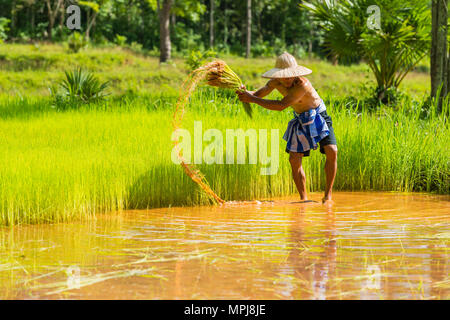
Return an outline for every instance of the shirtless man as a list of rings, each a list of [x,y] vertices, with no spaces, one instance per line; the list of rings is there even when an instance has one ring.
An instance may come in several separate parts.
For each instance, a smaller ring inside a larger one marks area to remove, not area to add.
[[[265,86],[255,91],[236,91],[239,97],[242,102],[255,103],[267,109],[277,111],[281,111],[291,106],[298,115],[315,109],[326,124],[324,131],[327,135],[319,140],[320,150],[326,157],[325,167],[326,179],[326,188],[324,196],[322,200],[323,203],[332,203],[332,189],[336,174],[337,168],[337,149],[336,140],[333,129],[331,117],[326,112],[323,102],[309,81],[309,80],[300,75],[311,73],[309,69],[297,65],[295,58],[287,53],[285,53],[277,58],[276,68],[265,73],[263,77],[271,78]],[[289,160],[291,165],[293,178],[302,202],[308,201],[306,190],[306,179],[302,164],[302,158],[309,156],[311,150],[299,151],[300,140],[305,139],[302,137],[297,138],[295,133],[297,127],[291,125],[292,120],[284,137],[288,142],[286,152],[289,152]],[[275,88],[285,97],[281,100],[269,100],[261,98],[272,92]],[[294,124],[302,129],[302,125],[298,121]],[[287,75],[296,75],[292,76],[287,77]]]

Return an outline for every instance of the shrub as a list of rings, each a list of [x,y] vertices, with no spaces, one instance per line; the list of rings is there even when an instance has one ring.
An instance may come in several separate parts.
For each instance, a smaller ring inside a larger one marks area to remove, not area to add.
[[[69,50],[74,53],[76,53],[78,52],[87,45],[87,41],[84,38],[82,34],[78,32],[73,32],[75,33],[72,33],[68,40],[68,42]]]
[[[103,100],[107,95],[106,90],[109,86],[109,82],[101,83],[98,78],[91,73],[80,68],[78,68],[71,71],[66,71],[65,74],[66,78],[57,85],[50,88],[49,89],[54,100],[56,107],[60,109],[67,109],[71,107],[77,107],[83,104],[87,104]]]
[[[126,45],[127,37],[125,36],[121,36],[123,35],[116,34],[114,41],[115,44],[122,47]]]
[[[265,57],[271,57],[275,55],[275,52],[272,45],[267,41],[263,41],[265,42],[258,42],[252,45],[251,50],[251,55],[254,57],[264,56]]]
[[[7,39],[7,31],[9,31],[9,27],[8,26],[10,22],[10,20],[2,17],[0,17],[0,44],[4,42],[3,41]]]
[[[189,67],[191,70],[195,70],[203,64],[204,64],[207,59],[211,57],[215,57],[217,56],[217,52],[211,49],[210,49],[206,51],[198,50],[192,50],[189,55],[186,61],[186,63]]]
[[[129,45],[129,49],[134,52],[137,53],[144,54],[143,45],[135,41],[134,41]]]

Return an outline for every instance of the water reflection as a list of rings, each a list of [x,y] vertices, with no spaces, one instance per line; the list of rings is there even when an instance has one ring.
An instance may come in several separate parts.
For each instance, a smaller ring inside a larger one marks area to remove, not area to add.
[[[318,214],[318,220],[312,221],[305,221],[306,212],[308,207],[300,207],[297,212],[293,212],[291,218],[291,222],[288,240],[291,246],[288,254],[287,263],[282,269],[284,275],[290,275],[294,277],[296,285],[288,282],[287,287],[280,294],[288,298],[303,298],[323,300],[327,298],[327,293],[332,290],[331,284],[329,280],[335,277],[337,251],[337,247],[335,237],[336,236],[335,215],[332,207],[327,208],[325,214]],[[320,229],[313,233],[314,237],[310,237],[309,229]]]

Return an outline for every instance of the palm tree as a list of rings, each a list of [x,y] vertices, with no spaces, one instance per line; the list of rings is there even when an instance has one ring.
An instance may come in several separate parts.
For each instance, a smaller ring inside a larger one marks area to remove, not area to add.
[[[426,1],[420,0],[348,0],[344,1],[332,0],[310,0],[300,5],[301,8],[306,8],[312,13],[313,17],[325,31],[325,43],[330,50],[331,55],[354,60],[362,58],[370,67],[377,81],[377,98],[385,103],[387,90],[391,88],[397,89],[404,78],[429,52],[430,44],[430,28],[429,5]],[[367,9],[374,4],[380,9],[380,23],[379,28],[370,27],[368,23],[369,15]]]

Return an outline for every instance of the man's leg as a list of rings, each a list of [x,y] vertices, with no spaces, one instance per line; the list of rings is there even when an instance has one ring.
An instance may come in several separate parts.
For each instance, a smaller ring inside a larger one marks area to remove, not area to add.
[[[326,187],[324,197],[321,202],[332,201],[332,189],[334,182],[336,174],[337,168],[337,145],[326,145],[323,147],[326,157],[325,169],[326,177]]]
[[[303,154],[301,153],[290,152],[289,155],[289,159],[291,166],[292,170],[292,174],[295,184],[300,195],[301,200],[307,200],[306,187],[306,178],[302,165],[302,160]]]

